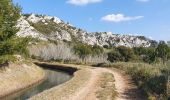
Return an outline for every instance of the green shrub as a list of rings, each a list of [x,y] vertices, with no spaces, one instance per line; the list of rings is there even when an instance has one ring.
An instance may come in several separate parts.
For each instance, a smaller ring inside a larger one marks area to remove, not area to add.
[[[118,51],[114,50],[114,51],[108,53],[108,59],[106,59],[110,61],[111,62],[115,62],[123,60],[122,59],[121,55]]]
[[[84,56],[93,55],[99,55],[103,53],[104,51],[102,47],[95,45],[93,46],[81,43],[76,43],[78,44],[74,45],[74,49],[75,53],[81,57],[82,58],[86,57]]]
[[[112,51],[108,53],[108,59],[110,62],[125,61],[125,62],[132,61],[137,59],[135,54],[134,53],[133,49],[127,47],[121,46],[115,48],[114,47]]]
[[[10,55],[2,55],[4,56],[0,56],[0,64],[5,63],[7,61],[15,62],[16,60],[16,58],[14,56]]]

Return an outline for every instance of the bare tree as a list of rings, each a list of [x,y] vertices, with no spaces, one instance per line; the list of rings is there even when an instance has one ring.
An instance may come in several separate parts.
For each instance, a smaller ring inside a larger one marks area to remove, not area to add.
[[[102,54],[93,56],[94,55],[89,55],[85,56],[85,59],[81,59],[78,55],[75,54],[71,46],[69,46],[66,44],[57,44],[59,45],[51,44],[47,44],[49,45],[44,46],[46,45],[39,45],[41,46],[36,45],[29,47],[30,54],[31,56],[35,56],[40,58],[44,60],[58,60],[74,62],[79,63],[85,62],[86,63],[102,63],[107,62],[107,56],[106,54]]]

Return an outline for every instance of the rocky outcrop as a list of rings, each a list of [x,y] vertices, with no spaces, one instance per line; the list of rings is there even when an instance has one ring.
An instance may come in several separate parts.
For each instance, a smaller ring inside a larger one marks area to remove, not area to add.
[[[102,46],[106,45],[111,46],[117,46],[136,47],[142,46],[144,47],[148,47],[152,46],[156,42],[147,38],[143,36],[139,36],[125,35],[114,34],[110,32],[99,32],[89,33],[81,29],[74,27],[68,23],[63,22],[63,21],[56,17],[47,16],[43,15],[39,15],[31,14],[32,15],[22,16],[19,20],[17,26],[20,29],[17,35],[21,37],[32,36],[30,37],[37,38],[42,40],[65,41],[78,41],[91,45],[97,45]]]

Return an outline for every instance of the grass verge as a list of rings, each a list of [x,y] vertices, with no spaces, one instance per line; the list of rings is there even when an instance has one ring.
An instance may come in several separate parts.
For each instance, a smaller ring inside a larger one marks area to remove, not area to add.
[[[100,90],[96,92],[97,96],[98,99],[101,100],[114,100],[117,95],[117,92],[115,90],[115,83],[114,85],[115,80],[113,74],[109,73],[103,73],[103,74],[99,83],[100,83],[101,90],[100,88]]]
[[[132,76],[133,79],[141,90],[147,95],[149,100],[156,100],[158,99],[163,100],[168,98],[167,93],[167,81],[168,71],[170,71],[170,68],[167,67],[162,65],[151,65],[143,63],[126,63],[120,62],[118,63],[101,64],[98,66],[113,68],[111,67],[117,68],[123,70],[128,74]]]

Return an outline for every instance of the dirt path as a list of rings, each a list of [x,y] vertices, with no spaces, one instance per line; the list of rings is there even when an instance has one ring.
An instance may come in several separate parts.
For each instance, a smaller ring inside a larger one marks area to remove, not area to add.
[[[125,74],[119,70],[117,69],[113,69],[109,71],[114,75],[115,79],[115,86],[117,90],[118,94],[117,98],[115,99],[118,100],[146,100],[146,99],[142,94],[141,92],[137,87],[131,78],[131,77]]]
[[[134,84],[131,78],[128,76],[120,72],[119,70],[115,69],[112,70],[104,68],[94,68],[96,69],[92,69],[92,74],[91,78],[88,83],[87,83],[85,87],[81,88],[80,90],[76,92],[74,96],[69,99],[74,100],[98,100],[97,95],[96,97],[96,93],[100,88],[99,84],[98,81],[99,83],[101,73],[106,72],[112,73],[114,75],[115,81],[115,86],[117,93],[118,91],[118,97],[117,95],[116,100],[146,100],[141,96],[138,94],[142,94],[140,92]]]
[[[76,68],[79,68],[80,70],[79,69],[76,73],[75,71],[75,76],[69,81],[64,84],[55,87],[45,91],[29,99],[32,100],[77,100],[114,100],[110,98],[113,97],[114,93],[114,83],[115,85],[115,91],[118,93],[116,98],[114,99],[117,100],[147,100],[141,94],[137,87],[132,80],[131,77],[125,74],[121,71],[117,69],[111,69],[95,67],[85,66],[76,66]],[[68,66],[73,66],[75,67],[75,65],[70,65]],[[104,80],[103,82],[103,79],[106,79],[106,81]],[[111,77],[108,77],[110,76],[111,74]],[[115,81],[112,80],[114,80],[115,78]],[[114,79],[113,78],[114,75]],[[113,90],[113,94],[112,92]]]

